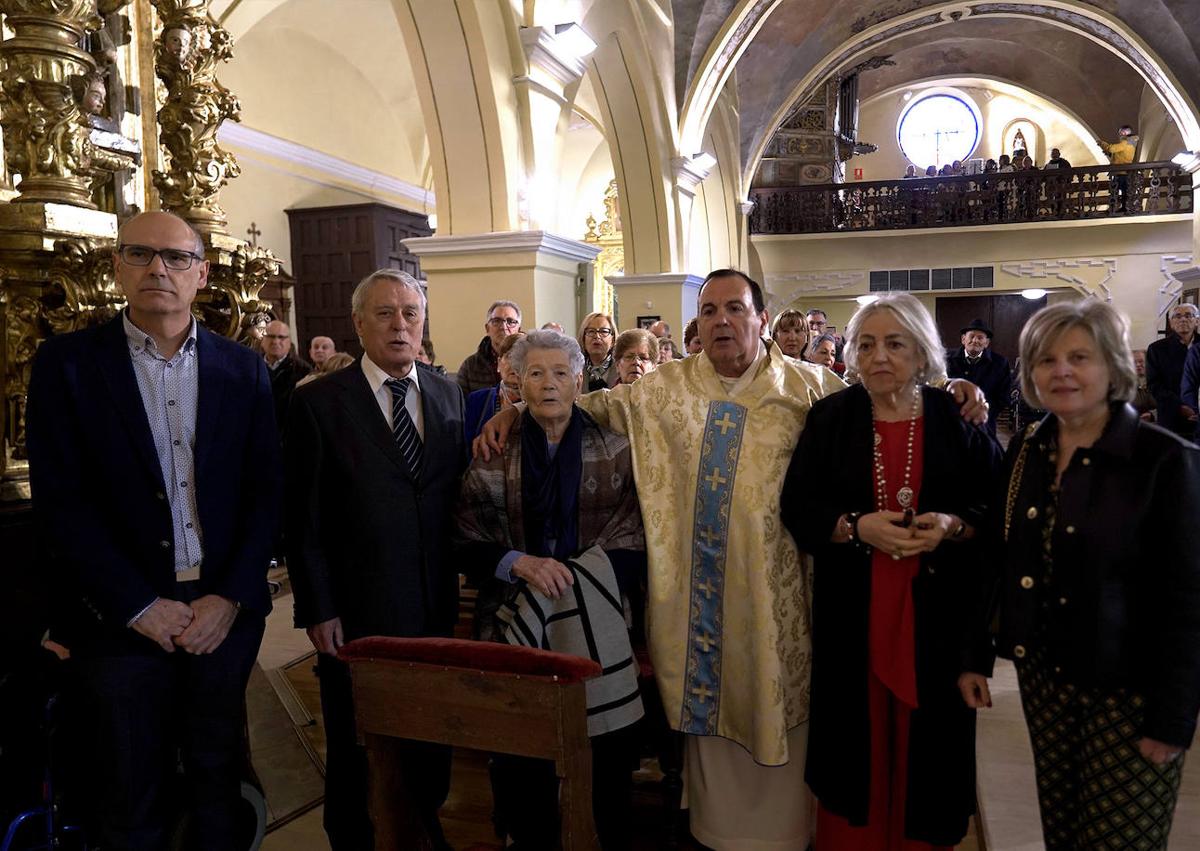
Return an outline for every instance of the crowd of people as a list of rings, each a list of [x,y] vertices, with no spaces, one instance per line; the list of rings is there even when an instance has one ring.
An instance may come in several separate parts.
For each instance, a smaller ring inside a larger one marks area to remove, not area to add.
[[[639,724],[652,705],[683,735],[689,826],[697,842],[714,849],[946,849],[962,841],[975,806],[975,718],[991,704],[988,682],[996,655],[1014,660],[1033,748],[1046,848],[1164,848],[1200,704],[1200,449],[1180,435],[1195,417],[1200,361],[1194,306],[1172,311],[1173,337],[1148,347],[1147,377],[1164,429],[1134,411],[1139,384],[1125,320],[1107,304],[1090,298],[1042,308],[1021,331],[1017,377],[1023,397],[1045,414],[1000,449],[991,411],[1007,400],[1011,378],[982,321],[961,329],[961,348],[947,354],[930,312],[911,294],[891,293],[859,309],[838,337],[822,311],[785,311],[771,324],[760,286],[743,272],[721,268],[706,276],[679,352],[665,323],[621,332],[609,314],[589,313],[573,336],[553,327],[524,331],[521,306],[504,299],[490,305],[479,344],[451,379],[425,362],[426,293],[407,273],[381,269],[360,281],[348,306],[364,355],[339,370],[331,339],[312,340],[310,368],[290,353],[286,326],[268,325],[261,356],[198,327],[190,306],[208,271],[198,236],[178,217],[147,212],[121,227],[114,265],[129,307],[109,325],[48,340],[38,351],[29,392],[28,439],[35,513],[70,614],[58,635],[78,668],[90,711],[95,839],[105,848],[160,848],[170,828],[164,778],[184,766],[195,848],[233,849],[246,685],[270,608],[265,569],[280,540],[293,590],[294,618],[316,648],[327,749],[324,825],[334,851],[373,848],[365,752],[357,741],[350,673],[337,654],[345,643],[364,636],[450,636],[458,617],[461,578],[479,588],[475,636],[592,656],[605,672],[588,697],[595,819],[603,849],[628,849]],[[542,764],[497,757],[493,777],[497,809],[514,849],[551,849],[558,831],[554,772]],[[399,747],[404,791],[431,848],[448,849],[437,813],[450,790],[450,749],[410,741]],[[656,700],[644,702],[630,660],[643,644],[653,665]]]

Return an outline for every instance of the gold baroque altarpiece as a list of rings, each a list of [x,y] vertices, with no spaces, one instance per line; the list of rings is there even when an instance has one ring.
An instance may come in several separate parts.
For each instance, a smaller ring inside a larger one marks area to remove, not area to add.
[[[38,345],[49,336],[77,330],[112,319],[125,303],[114,279],[111,259],[119,224],[141,210],[164,209],[182,216],[202,235],[211,267],[208,285],[193,307],[198,320],[216,333],[235,338],[270,310],[258,292],[280,265],[271,252],[230,236],[218,198],[221,187],[240,172],[233,156],[218,144],[217,133],[224,120],[240,120],[238,99],[217,80],[217,68],[232,56],[232,38],[209,13],[210,0],[0,0],[4,38],[0,42],[0,127],[3,133],[3,168],[0,179],[0,384],[3,388],[0,426],[0,502],[28,498],[24,412],[31,365]]]

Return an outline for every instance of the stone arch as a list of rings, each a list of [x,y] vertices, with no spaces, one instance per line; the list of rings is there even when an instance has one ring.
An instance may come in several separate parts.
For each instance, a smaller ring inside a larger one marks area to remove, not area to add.
[[[987,16],[1032,18],[1074,32],[1099,44],[1132,66],[1159,98],[1180,130],[1186,146],[1193,150],[1200,148],[1200,113],[1195,102],[1167,66],[1139,35],[1117,18],[1089,5],[1072,0],[1051,3],[1038,0],[1010,0],[1006,3],[987,0],[957,0],[929,5],[864,28],[828,53],[810,69],[776,110],[767,125],[773,127],[782,122],[793,105],[806,97],[813,88],[841,68],[848,67],[885,47],[887,43],[904,35],[953,23],[968,17]],[[748,186],[770,137],[768,132],[748,153],[743,171],[743,182]],[[729,34],[721,50],[740,55],[754,34],[746,33],[739,43],[737,33]],[[698,74],[692,87],[704,86],[705,82]]]
[[[409,55],[425,122],[438,209],[440,235],[517,230],[522,141],[514,88],[511,82],[519,73],[513,44],[517,22],[499,5],[452,2],[423,4],[407,0],[391,0]],[[448,90],[456,93],[456,108],[448,109],[443,97]]]

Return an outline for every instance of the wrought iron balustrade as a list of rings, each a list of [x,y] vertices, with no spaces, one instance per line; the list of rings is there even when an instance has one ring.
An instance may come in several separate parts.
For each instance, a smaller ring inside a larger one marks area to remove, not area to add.
[[[1170,162],[1102,166],[861,182],[751,190],[750,198],[755,205],[749,219],[752,234],[797,234],[942,227],[1141,216],[1192,212],[1192,175]]]

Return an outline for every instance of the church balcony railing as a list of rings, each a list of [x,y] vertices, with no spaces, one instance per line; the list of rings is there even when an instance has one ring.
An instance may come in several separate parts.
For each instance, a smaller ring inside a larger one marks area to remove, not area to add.
[[[798,234],[943,227],[1131,217],[1193,212],[1192,175],[1169,161],[1132,164],[909,179],[755,189],[749,195],[755,206],[750,217],[751,234]]]

